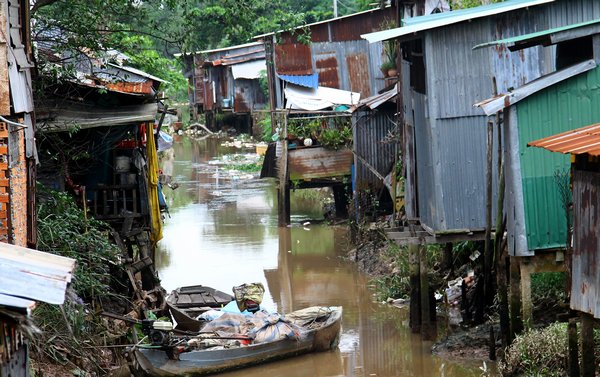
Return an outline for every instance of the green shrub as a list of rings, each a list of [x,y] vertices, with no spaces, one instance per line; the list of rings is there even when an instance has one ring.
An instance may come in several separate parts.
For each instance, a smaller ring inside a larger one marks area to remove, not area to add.
[[[108,295],[111,291],[109,287],[111,274],[119,265],[119,249],[109,239],[110,226],[92,218],[87,218],[68,193],[53,191],[40,186],[38,190],[38,249],[47,252],[76,259],[77,263],[73,281],[73,287],[76,293],[85,300],[91,300],[95,298]]]
[[[551,302],[552,303],[557,303],[564,302],[566,298],[566,294],[565,290],[566,284],[566,274],[563,272],[546,272],[542,273],[531,274],[531,285],[532,299],[534,304],[539,304]]]

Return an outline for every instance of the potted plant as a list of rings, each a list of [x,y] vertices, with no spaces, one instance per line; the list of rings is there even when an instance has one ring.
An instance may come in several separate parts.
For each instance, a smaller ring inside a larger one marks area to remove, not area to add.
[[[392,61],[387,60],[382,65],[381,63],[380,69],[384,75],[385,77],[389,77],[393,75],[395,76],[397,74],[396,69],[395,63]],[[390,71],[395,71],[393,72]]]

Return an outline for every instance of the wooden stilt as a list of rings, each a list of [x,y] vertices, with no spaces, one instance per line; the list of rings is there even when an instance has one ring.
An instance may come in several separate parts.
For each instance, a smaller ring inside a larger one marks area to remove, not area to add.
[[[432,325],[431,316],[431,311],[436,309],[430,307],[430,296],[429,281],[427,259],[427,247],[424,245],[419,245],[420,263],[419,279],[420,281],[420,292],[421,314],[421,332],[423,340],[433,340],[435,331]]]
[[[335,185],[332,187],[333,191],[335,204],[336,216],[345,218],[348,217],[348,200],[347,189],[346,185]]]
[[[582,355],[581,376],[586,377],[594,377],[595,375],[596,367],[594,353],[594,336],[593,332],[594,324],[594,319],[592,315],[583,312],[580,313],[581,323],[581,333]]]
[[[279,183],[278,190],[278,222],[279,226],[287,226],[290,222],[290,190],[288,170],[288,146],[286,138],[287,138],[287,114],[285,118],[284,128],[282,132],[282,140],[278,141],[281,146],[281,155],[278,161],[278,179]]]
[[[520,334],[523,330],[523,325],[521,312],[520,269],[519,257],[511,257],[509,262],[510,266],[510,296],[509,300],[510,318],[511,340],[516,334]]]
[[[419,333],[421,330],[421,310],[420,287],[420,264],[419,245],[408,245],[409,255],[410,285],[410,322],[409,320],[410,327],[413,333]]]
[[[575,319],[570,319],[568,325],[568,352],[569,356],[568,363],[569,376],[575,377],[580,375],[579,360],[578,344],[577,337],[577,325]]]

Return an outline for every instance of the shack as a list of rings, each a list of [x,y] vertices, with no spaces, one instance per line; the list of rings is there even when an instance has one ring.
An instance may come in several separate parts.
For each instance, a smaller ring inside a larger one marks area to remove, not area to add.
[[[1,242],[0,244],[0,376],[30,376],[28,345],[28,336],[36,331],[28,319],[37,301],[60,305],[64,303],[66,290],[75,268],[75,259],[68,258]]]
[[[207,126],[214,129],[223,124],[223,118],[229,116],[228,123],[234,125],[239,132],[252,133],[252,115],[254,111],[264,110],[268,102],[268,95],[263,92],[260,83],[261,76],[266,81],[265,48],[259,41],[245,44],[217,49],[199,51],[192,54],[176,55],[183,56],[185,67],[185,74],[190,84],[190,104],[196,117],[200,114],[205,114]]]
[[[597,105],[598,95],[596,87],[600,84],[600,71],[597,66],[600,61],[600,20],[596,19],[486,43],[477,47],[491,47],[510,51],[514,54],[522,53],[524,49],[537,48],[531,46],[542,46],[544,55],[554,50],[555,71],[523,85],[476,104],[488,115],[493,115],[500,111],[504,112],[503,134],[507,192],[506,198],[508,242],[510,256],[532,256],[536,258],[519,258],[523,296],[529,296],[531,274],[542,271],[563,271],[564,250],[571,242],[573,223],[570,211],[571,196],[569,186],[571,171],[569,157],[540,150],[526,147],[529,141],[584,126],[592,122],[600,121]],[[531,303],[524,299],[523,310],[525,319],[531,317]]]
[[[103,64],[95,58],[77,55],[73,58],[94,63],[74,65],[80,69],[73,79],[57,83],[46,93],[36,99],[36,112],[38,124],[38,138],[41,164],[38,173],[39,181],[52,189],[71,192],[87,214],[112,225],[112,238],[121,247],[132,294],[141,297],[140,288],[150,292],[156,287],[158,281],[154,268],[154,255],[157,243],[162,237],[162,210],[166,209],[158,179],[157,142],[161,143],[159,130],[155,126],[155,120],[160,109],[157,96],[162,80],[132,67],[110,63]]]
[[[543,148],[549,151],[565,154],[571,154],[572,214],[573,218],[573,245],[571,267],[570,308],[576,311],[581,319],[582,365],[582,375],[593,376],[597,368],[594,353],[594,324],[600,317],[600,278],[597,272],[600,258],[599,236],[600,232],[600,205],[598,198],[600,187],[600,122],[584,127],[551,136],[528,143],[527,145]],[[546,151],[539,151],[547,155],[551,155]],[[597,104],[598,93],[594,97]],[[567,84],[561,84],[565,90]],[[596,113],[596,120],[600,119]],[[575,78],[573,81],[582,81]],[[599,77],[596,72],[594,76]]]

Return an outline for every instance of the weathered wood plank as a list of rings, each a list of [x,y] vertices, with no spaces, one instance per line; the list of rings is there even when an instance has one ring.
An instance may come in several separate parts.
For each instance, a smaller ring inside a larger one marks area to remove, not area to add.
[[[351,168],[354,158],[351,150],[345,148],[336,151],[326,149],[322,147],[308,147],[289,150],[288,162],[289,176],[292,181],[296,180],[322,178],[349,175],[351,174]]]

